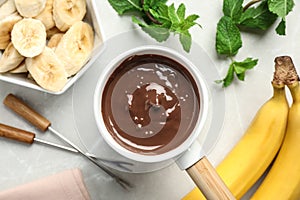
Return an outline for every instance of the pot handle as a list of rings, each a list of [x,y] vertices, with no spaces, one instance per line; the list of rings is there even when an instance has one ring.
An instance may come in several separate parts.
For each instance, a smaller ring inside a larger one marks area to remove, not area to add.
[[[226,200],[234,200],[235,198],[218,174],[215,169],[209,161],[206,156],[204,156],[196,163],[190,167],[186,169],[187,172],[194,182],[208,200],[215,200],[219,199]]]

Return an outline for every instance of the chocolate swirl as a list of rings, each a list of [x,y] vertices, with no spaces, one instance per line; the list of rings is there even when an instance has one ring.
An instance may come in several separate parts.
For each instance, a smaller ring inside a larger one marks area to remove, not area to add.
[[[198,117],[199,111],[199,96],[197,87],[190,74],[182,65],[171,59],[160,55],[147,54],[145,55],[136,55],[128,58],[120,64],[110,77],[104,89],[102,105],[102,113],[106,126],[110,133],[119,144],[132,151],[145,154],[154,153],[161,153],[169,150],[175,147],[188,137],[192,131]]]

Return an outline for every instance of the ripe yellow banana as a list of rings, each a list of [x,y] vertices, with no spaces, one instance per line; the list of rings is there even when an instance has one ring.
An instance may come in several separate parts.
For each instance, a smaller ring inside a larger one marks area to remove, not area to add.
[[[282,75],[277,74],[282,71],[276,69],[272,83],[273,89],[273,96],[259,109],[250,125],[241,139],[233,148],[217,167],[216,169],[218,173],[228,187],[236,198],[240,199],[254,184],[258,180],[268,167],[278,152],[283,140],[285,133],[289,108],[288,102],[286,98],[285,87],[281,79]],[[201,199],[205,199],[196,189],[190,194],[194,196],[187,196],[183,200]]]
[[[300,156],[299,158],[300,150],[300,90],[299,79],[295,70],[292,69],[290,74],[288,75],[289,79],[287,85],[292,95],[293,101],[289,113],[286,134],[284,141],[280,150],[269,172],[264,180],[252,197],[251,200],[272,200],[276,199],[289,200],[300,200]],[[283,65],[294,68],[291,58],[286,56],[281,58]]]
[[[217,170],[224,181],[237,199],[241,198],[259,178],[264,172],[273,160],[281,145],[284,137],[286,127],[288,110],[288,104],[285,95],[284,85],[274,85],[273,83],[274,93],[272,98],[264,104],[258,112],[249,128],[245,134],[237,144],[220,164],[218,165]]]
[[[43,50],[46,45],[46,32],[45,27],[41,21],[31,18],[24,18],[16,23],[13,27],[11,34],[11,40],[15,48],[17,49],[19,53],[25,57],[33,57],[39,55]]]

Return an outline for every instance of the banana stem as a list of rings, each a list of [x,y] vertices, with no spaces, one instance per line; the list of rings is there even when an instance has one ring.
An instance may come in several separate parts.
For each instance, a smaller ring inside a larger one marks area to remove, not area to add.
[[[286,99],[285,89],[284,85],[277,85],[273,84],[273,98],[275,98],[279,100],[280,102],[282,99]]]
[[[293,103],[300,102],[300,86],[298,81],[296,82],[292,83],[294,84],[287,85],[291,92],[292,97],[293,101]]]
[[[291,57],[287,56],[280,56],[275,58],[275,72],[273,78],[272,84],[280,85],[284,84],[285,85],[290,85],[294,83],[299,81],[299,79],[296,69],[292,60]]]

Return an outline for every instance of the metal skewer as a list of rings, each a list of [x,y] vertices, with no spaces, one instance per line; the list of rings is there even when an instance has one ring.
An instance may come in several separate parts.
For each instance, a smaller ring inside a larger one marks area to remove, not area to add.
[[[36,136],[34,133],[27,131],[14,127],[6,125],[0,123],[0,136],[3,137],[30,144],[33,144],[33,142],[37,142],[43,144],[60,149],[68,151],[74,153],[79,153],[76,149],[58,144],[48,141],[43,140],[35,137]],[[130,172],[131,170],[125,165],[130,166],[134,164],[127,162],[112,160],[111,160],[100,158],[93,154],[87,152],[86,155],[95,159],[102,162],[115,165],[124,170]]]
[[[85,155],[94,159],[101,162],[109,164],[112,164],[128,172],[131,172],[132,170],[125,166],[130,166],[134,165],[132,163],[116,160],[110,160],[102,158],[99,157],[95,155],[88,152],[85,152]],[[73,149],[75,148],[65,146],[58,144],[43,140],[35,137],[34,140],[35,141],[49,146],[56,147],[56,148],[64,150],[75,153],[79,153],[79,154],[81,153],[77,151],[79,150]]]
[[[76,145],[62,135],[57,131],[51,127],[51,122],[47,119],[35,111],[27,105],[21,100],[12,94],[8,94],[10,95],[7,95],[3,102],[4,104],[32,124],[42,131],[44,131],[48,130],[68,144],[78,151],[79,153],[101,169],[117,181],[123,188],[127,189],[131,187],[132,187],[130,183],[114,174],[114,173],[104,166],[99,164],[96,160],[89,156],[85,153]]]
[[[40,139],[35,137],[34,140],[34,141],[47,145],[55,147],[59,149],[61,149],[69,151],[76,153],[78,152],[75,150],[75,149],[61,145],[47,141]],[[90,154],[90,156],[95,156],[91,154]]]
[[[61,145],[57,144],[47,141],[37,138],[36,138],[34,133],[20,129],[11,126],[5,125],[0,123],[0,136],[22,142],[30,144],[34,143],[32,142],[37,142],[51,146],[61,149],[73,152],[77,152],[75,149]]]

